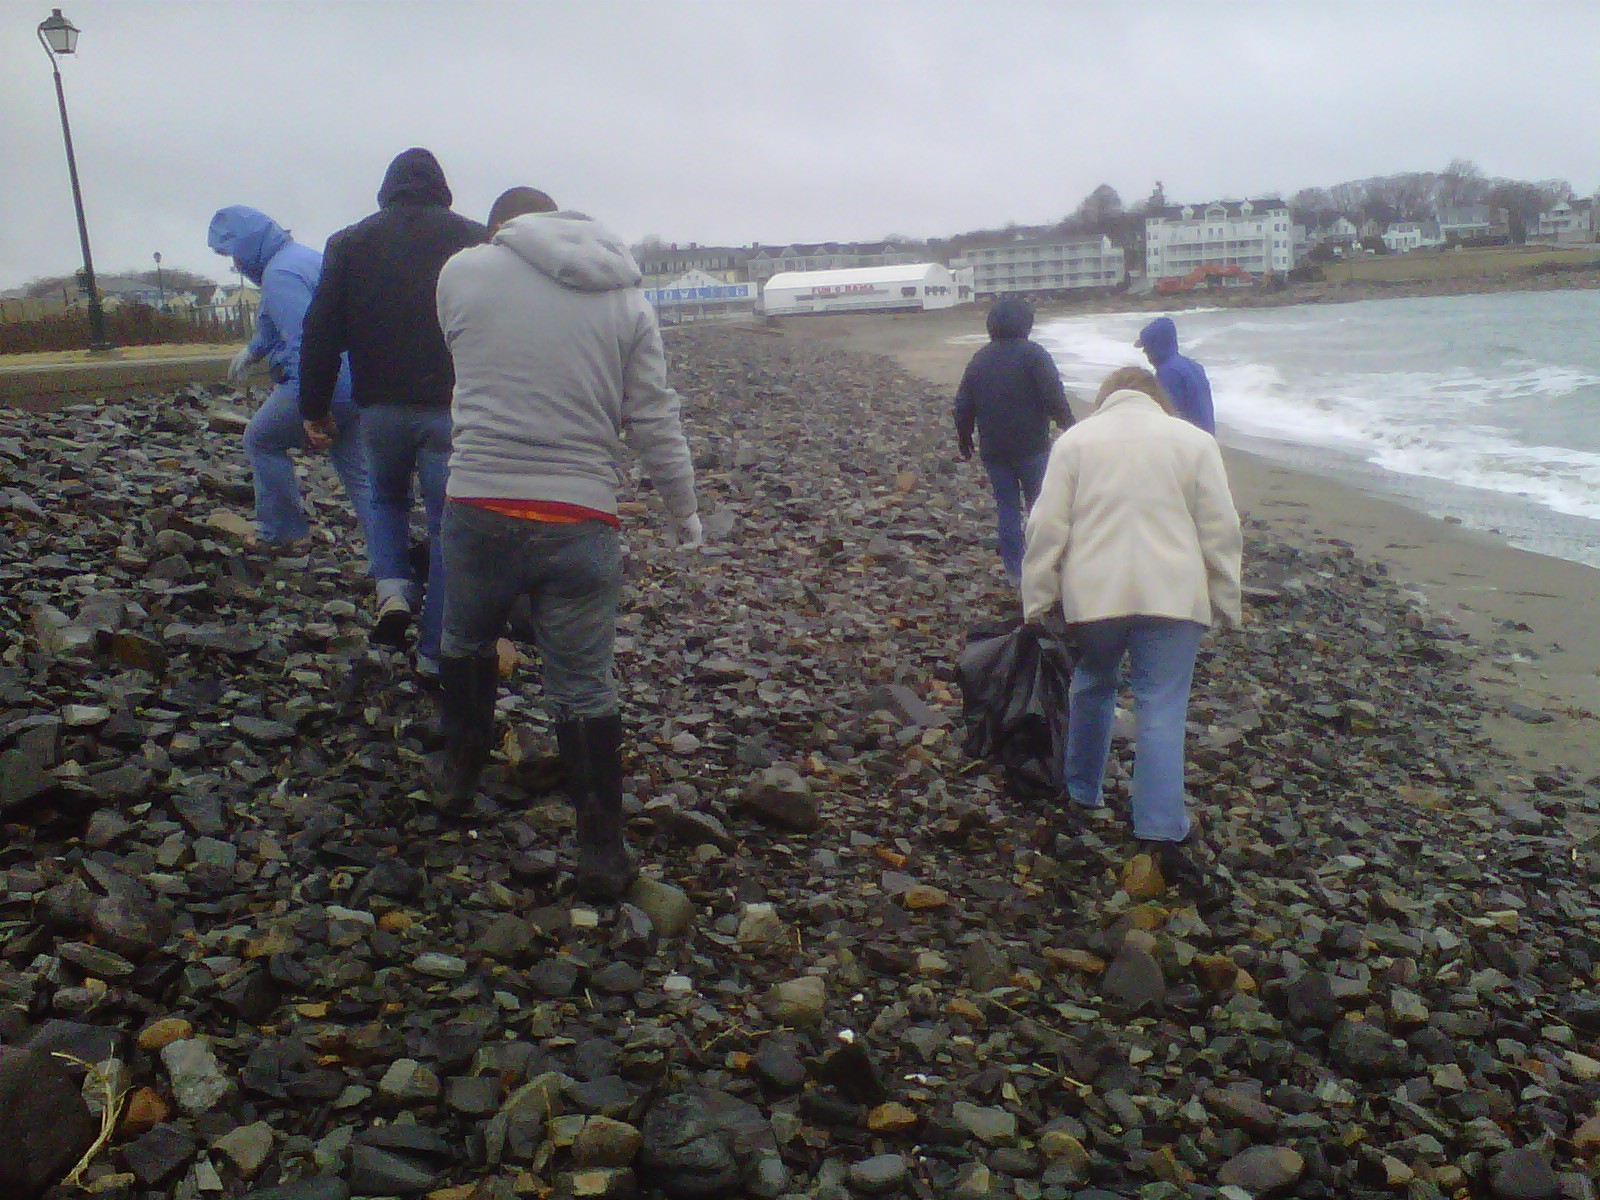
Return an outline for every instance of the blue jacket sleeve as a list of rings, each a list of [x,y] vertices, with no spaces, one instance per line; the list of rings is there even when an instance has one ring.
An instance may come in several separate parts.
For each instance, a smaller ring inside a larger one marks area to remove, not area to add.
[[[279,339],[270,319],[267,314],[264,305],[258,311],[253,335],[248,347],[251,360],[259,360],[267,357],[277,345]]]
[[[270,353],[278,382],[298,389],[302,332],[306,312],[311,299],[311,291],[304,278],[291,270],[269,267],[263,276],[261,307],[263,322],[270,321],[276,330],[278,345]]]

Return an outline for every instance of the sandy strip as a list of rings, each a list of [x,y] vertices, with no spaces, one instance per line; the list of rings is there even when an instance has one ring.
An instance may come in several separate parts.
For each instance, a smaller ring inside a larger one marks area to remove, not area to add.
[[[1316,475],[1289,470],[1254,454],[1228,449],[1229,471],[1240,513],[1290,542],[1345,542],[1363,557],[1386,563],[1395,580],[1418,587],[1435,610],[1450,617],[1485,650],[1474,673],[1484,698],[1487,731],[1516,762],[1517,774],[1532,776],[1558,765],[1570,766],[1583,781],[1600,775],[1600,583],[1600,570],[1513,548],[1488,535],[1416,512],[1388,499]],[[862,352],[892,355],[909,371],[953,392],[983,330],[984,310],[965,307],[936,313],[792,318],[780,326],[786,336],[822,338]],[[1549,723],[1532,724],[1511,714],[1510,704],[1549,714]],[[1130,363],[1140,357],[1130,346]]]

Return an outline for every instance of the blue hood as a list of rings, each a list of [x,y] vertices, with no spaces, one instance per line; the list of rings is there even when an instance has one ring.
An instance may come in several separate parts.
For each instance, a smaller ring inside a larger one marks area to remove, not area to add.
[[[1135,345],[1145,350],[1152,363],[1159,364],[1176,354],[1178,350],[1178,338],[1175,323],[1171,318],[1161,317],[1147,324],[1141,331]]]
[[[1016,298],[1006,298],[997,302],[988,314],[986,322],[988,333],[992,340],[1027,338],[1034,324],[1034,310],[1026,301]]]
[[[266,267],[273,257],[293,241],[288,232],[264,213],[246,206],[236,205],[219,209],[212,218],[208,233],[208,245],[214,251],[230,256],[243,275],[260,287]]]

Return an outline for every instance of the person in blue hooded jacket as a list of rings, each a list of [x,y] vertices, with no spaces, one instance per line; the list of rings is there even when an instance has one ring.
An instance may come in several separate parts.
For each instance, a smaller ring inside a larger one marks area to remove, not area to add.
[[[1034,323],[1033,307],[1018,297],[1000,299],[986,316],[990,342],[972,356],[957,391],[954,417],[962,457],[970,460],[974,451],[973,436],[975,430],[997,505],[997,549],[1006,574],[1015,585],[1020,583],[1024,544],[1024,519],[1038,495],[1050,453],[1050,422],[1065,430],[1074,420],[1055,362],[1046,349],[1028,338]]]
[[[270,549],[286,549],[307,538],[310,531],[290,451],[304,450],[307,438],[299,403],[300,359],[303,320],[319,281],[322,257],[317,251],[298,243],[277,222],[254,208],[235,204],[216,211],[209,226],[208,244],[214,252],[231,258],[236,268],[262,290],[255,335],[230,365],[229,378],[241,378],[254,362],[265,360],[275,387],[247,427],[243,443],[253,471],[256,502],[257,544]],[[333,407],[332,438],[316,438],[312,449],[330,449],[332,462],[359,522],[370,557],[370,538],[366,537],[371,503],[367,467],[359,436],[359,411],[351,400],[348,366],[342,370]]]
[[[1179,416],[1215,436],[1215,419],[1211,388],[1203,367],[1197,361],[1178,353],[1178,336],[1174,321],[1167,317],[1161,317],[1145,325],[1134,345],[1144,351]]]

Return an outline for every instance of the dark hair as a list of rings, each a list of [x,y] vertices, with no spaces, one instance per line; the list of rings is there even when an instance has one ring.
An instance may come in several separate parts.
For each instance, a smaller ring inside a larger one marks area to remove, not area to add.
[[[518,186],[507,190],[498,197],[491,208],[488,220],[488,227],[491,234],[501,226],[515,217],[532,213],[547,213],[557,211],[559,206],[548,194],[532,187]]]
[[[1113,370],[1102,382],[1096,396],[1096,405],[1101,404],[1111,393],[1122,390],[1140,391],[1151,397],[1168,415],[1176,416],[1176,410],[1169,396],[1155,374],[1143,367],[1130,365]]]

